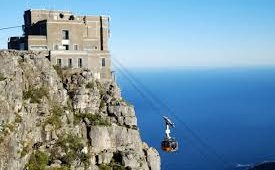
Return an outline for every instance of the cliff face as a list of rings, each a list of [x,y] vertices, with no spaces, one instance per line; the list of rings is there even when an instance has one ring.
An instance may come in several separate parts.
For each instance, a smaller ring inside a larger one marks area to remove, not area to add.
[[[160,169],[160,158],[158,153],[155,149],[150,147],[141,140],[137,125],[137,121],[133,107],[124,101],[121,96],[120,91],[116,83],[111,81],[95,80],[91,72],[87,70],[62,70],[51,65],[47,58],[41,53],[14,51],[0,51],[0,58],[0,170],[8,169],[12,170],[27,169],[89,169],[93,170],[102,169],[133,169],[156,170]]]

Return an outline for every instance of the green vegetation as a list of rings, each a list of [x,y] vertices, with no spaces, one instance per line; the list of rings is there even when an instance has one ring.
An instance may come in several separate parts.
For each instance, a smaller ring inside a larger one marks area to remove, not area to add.
[[[124,170],[126,169],[124,165],[122,164],[123,160],[122,162],[122,156],[120,152],[116,152],[115,154],[114,152],[114,155],[110,163],[108,164],[103,164],[99,165],[99,169],[102,170]]]
[[[22,116],[17,113],[16,112],[15,123],[21,123],[22,121]]]
[[[102,170],[112,170],[112,167],[108,165],[102,164],[100,166],[99,164],[99,169]]]
[[[125,170],[126,168],[124,166],[120,165],[113,165],[113,170]]]
[[[69,67],[62,67],[58,65],[54,65],[56,66],[53,66],[57,73],[60,78],[64,77],[65,74],[64,71],[69,69]]]
[[[59,167],[50,168],[49,170],[70,170],[70,168],[65,166],[60,166],[62,167],[57,168]]]
[[[61,128],[62,123],[59,116],[55,115],[51,115],[51,116],[47,118],[44,124],[45,127],[47,124],[51,124],[53,126],[57,129]]]
[[[6,79],[2,73],[0,73],[0,81],[4,81]]]
[[[125,166],[120,165],[111,163],[107,165],[103,164],[99,165],[99,169],[102,170],[125,170],[126,169]]]
[[[73,106],[73,104],[71,103],[73,103],[71,98],[68,98],[67,103],[67,105],[63,108],[66,110],[68,110],[72,112],[74,111]]]
[[[47,154],[41,151],[37,151],[39,150],[33,152],[31,156],[27,165],[26,165],[28,170],[44,170],[47,165],[49,161],[49,158]]]
[[[12,123],[6,123],[0,124],[2,130],[0,132],[0,144],[4,141],[5,137],[9,135],[10,133],[14,131],[16,126],[15,127],[15,122],[10,122]]]
[[[106,105],[105,101],[103,100],[101,100],[99,108],[101,112]]]
[[[31,149],[31,145],[29,142],[28,144],[24,146],[22,151],[21,152],[21,157],[22,159],[25,155],[26,157],[26,155]]]
[[[64,109],[58,105],[54,105],[51,110],[50,110],[53,115],[62,116],[64,113]]]
[[[25,100],[30,99],[30,102],[33,103],[40,103],[42,98],[45,97],[49,98],[48,97],[49,95],[48,90],[47,88],[43,86],[44,87],[36,88],[38,89],[30,88],[29,90],[25,91],[23,91],[23,99]]]
[[[62,167],[57,167],[51,168],[48,170],[70,170],[70,168],[65,166],[60,166]]]
[[[74,117],[74,124],[79,124],[79,122],[85,118],[86,118],[90,121],[92,125],[97,126],[95,125],[104,126],[109,126],[111,125],[110,122],[109,122],[105,119],[100,116],[100,115],[88,113],[78,113],[80,114],[75,114]]]
[[[60,118],[64,113],[64,109],[61,107],[57,105],[54,105],[50,111],[51,112],[51,116],[47,118],[45,122],[44,121],[44,126],[48,125],[46,124],[50,124],[52,125],[57,129],[61,128],[62,124],[62,122]]]
[[[45,170],[46,166],[52,161],[52,158],[45,153],[41,151],[37,150],[35,150],[32,154],[30,158],[28,163],[27,164],[25,169],[32,170]],[[52,168],[48,169],[50,170],[70,170],[69,165],[70,164],[64,164],[62,163],[61,167],[57,168],[58,167]]]
[[[95,83],[93,82],[89,82],[86,84],[86,88],[87,88],[91,89],[95,87]]]
[[[90,165],[89,164],[89,155],[86,154],[81,152],[84,146],[82,142],[81,143],[81,138],[78,137],[78,136],[71,134],[69,134],[61,138],[57,141],[57,145],[59,146],[65,151],[66,155],[63,156],[60,160],[61,160],[63,164],[67,165],[71,165],[71,164],[74,160],[78,159],[86,166]]]

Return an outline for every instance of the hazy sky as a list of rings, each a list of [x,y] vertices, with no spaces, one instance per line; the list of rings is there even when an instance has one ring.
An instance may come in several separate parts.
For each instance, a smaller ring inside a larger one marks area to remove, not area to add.
[[[126,67],[158,67],[181,66],[252,66],[257,65],[262,66],[275,65],[275,0],[2,0],[0,10],[1,18],[0,27],[16,26],[23,23],[23,11],[30,8],[35,9],[43,8],[50,9],[61,9],[70,10],[78,14],[87,14],[98,15],[103,14],[111,16],[111,32],[112,34],[110,43],[112,55],[120,60]],[[9,36],[22,34],[20,29],[0,31],[0,48],[6,48],[6,42]]]

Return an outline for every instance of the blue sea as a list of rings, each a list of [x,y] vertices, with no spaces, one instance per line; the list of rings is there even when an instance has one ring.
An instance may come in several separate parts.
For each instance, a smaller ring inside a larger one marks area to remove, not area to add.
[[[163,170],[219,170],[242,169],[235,166],[239,164],[243,165],[248,164],[252,165],[270,160],[275,160],[275,68],[184,68],[170,69],[132,69],[128,70],[131,74],[140,83],[134,83],[126,78],[125,73],[117,71],[116,76],[124,98],[135,106],[136,114],[138,118],[138,124],[142,139],[151,146],[156,148],[160,153]],[[168,115],[172,114],[171,118],[174,122],[177,128],[171,129],[171,135],[175,137],[179,143],[179,151],[171,153],[165,153],[160,148],[160,144],[164,137],[165,126],[161,115]],[[149,101],[150,96],[145,89],[149,89],[161,102]],[[167,113],[166,104],[171,110],[175,113]],[[139,95],[142,92],[148,95]],[[139,84],[143,84],[146,88]]]

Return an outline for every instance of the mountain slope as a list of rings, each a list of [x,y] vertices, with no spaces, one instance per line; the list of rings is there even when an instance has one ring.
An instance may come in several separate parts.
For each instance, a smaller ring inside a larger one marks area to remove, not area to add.
[[[122,99],[119,88],[115,82],[109,81],[97,80],[93,78],[93,74],[89,70],[79,69],[61,69],[57,67],[53,67],[43,53],[34,52],[12,51],[0,51],[0,165],[0,169],[80,169],[146,169],[156,170],[160,169],[160,158],[158,153],[155,149],[150,147],[141,140],[137,125],[137,121],[133,107]]]

